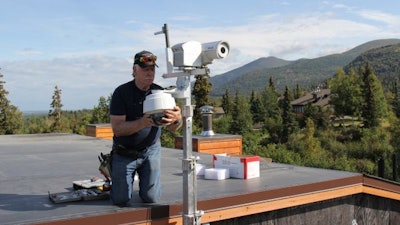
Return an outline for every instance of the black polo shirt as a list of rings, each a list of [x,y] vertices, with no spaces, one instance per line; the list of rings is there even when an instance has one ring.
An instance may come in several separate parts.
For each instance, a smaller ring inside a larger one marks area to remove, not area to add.
[[[139,119],[143,116],[143,102],[148,94],[151,94],[151,90],[162,90],[163,88],[156,84],[152,84],[149,91],[143,91],[136,87],[134,80],[128,82],[117,87],[113,93],[110,105],[110,115],[126,115],[126,121],[133,121]],[[145,145],[147,146],[155,142],[161,135],[161,128],[156,126],[157,132],[152,132],[152,136],[154,137],[148,138],[147,137],[151,132],[152,127],[147,127],[135,133],[128,136],[122,136],[116,137],[114,134],[114,144],[121,145],[128,149],[136,150],[138,148],[143,148],[143,140],[148,140]]]

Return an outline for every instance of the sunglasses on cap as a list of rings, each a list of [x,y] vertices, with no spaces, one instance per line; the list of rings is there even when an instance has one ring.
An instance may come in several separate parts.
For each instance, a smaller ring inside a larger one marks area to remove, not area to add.
[[[138,58],[138,61],[144,63],[151,62],[155,63],[156,59],[157,61],[157,56],[153,55],[149,55],[151,56],[142,56]]]

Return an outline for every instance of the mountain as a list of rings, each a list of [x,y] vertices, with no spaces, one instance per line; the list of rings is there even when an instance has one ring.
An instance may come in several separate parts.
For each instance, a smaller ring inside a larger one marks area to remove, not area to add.
[[[359,56],[370,50],[392,45],[400,44],[400,39],[383,39],[368,42],[358,46],[348,51],[342,53],[329,55],[312,59],[300,59],[293,61],[288,61],[274,57],[261,58],[243,66],[223,74],[212,77],[208,80],[212,85],[211,96],[222,96],[228,88],[231,94],[237,92],[240,94],[249,94],[253,91],[259,92],[268,85],[269,78],[272,77],[276,88],[281,91],[287,86],[291,89],[297,85],[303,88],[309,88],[323,83],[333,75],[337,68],[342,68],[349,64]]]
[[[258,70],[274,68],[288,65],[293,62],[292,61],[288,61],[271,56],[272,57],[266,57],[260,58],[243,66],[228,72],[221,75],[218,75],[211,78],[212,82],[216,84],[221,84],[231,80],[237,78],[237,77],[255,70]]]
[[[347,73],[351,68],[357,70],[362,67],[365,66],[366,62],[369,62],[373,69],[375,74],[379,78],[383,85],[387,87],[392,84],[395,79],[399,83],[400,73],[400,44],[395,44],[381,47],[369,50],[361,54],[357,57],[350,63],[343,68]]]

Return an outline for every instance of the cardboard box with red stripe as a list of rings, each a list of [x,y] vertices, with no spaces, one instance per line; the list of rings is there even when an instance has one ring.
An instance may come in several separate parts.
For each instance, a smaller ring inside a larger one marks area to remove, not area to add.
[[[235,178],[246,179],[255,178],[260,176],[260,158],[257,156],[242,156],[222,154],[213,154],[213,168],[225,168],[229,169],[229,174],[231,178]]]

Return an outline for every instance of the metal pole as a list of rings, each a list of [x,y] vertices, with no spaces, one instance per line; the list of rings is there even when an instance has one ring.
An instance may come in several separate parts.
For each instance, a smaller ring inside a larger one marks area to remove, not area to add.
[[[169,48],[170,47],[169,38],[168,29],[168,25],[166,24],[165,23],[162,29],[162,31],[165,35],[166,48]]]
[[[182,112],[183,116],[183,130],[184,128],[183,137],[183,158],[182,162],[183,180],[183,225],[200,225],[201,217],[205,212],[197,210],[197,185],[196,166],[197,158],[193,156],[192,151],[192,127],[193,107],[191,104],[191,93],[190,80],[193,70],[189,75],[185,76],[185,83],[190,84],[186,87],[185,94],[185,105]]]
[[[192,118],[193,110],[191,104],[191,98],[187,97],[185,100],[185,105],[183,109],[183,130],[184,128],[183,137],[183,158],[182,162],[183,178],[183,225],[195,225],[194,214],[196,211],[196,201],[194,188],[193,184],[195,179],[194,170],[195,165],[193,165],[192,154]],[[190,76],[184,77],[189,80],[190,84]]]
[[[184,72],[188,75],[177,78],[185,81],[182,82],[187,84],[183,90],[179,90],[184,92],[185,105],[182,109],[183,125],[183,157],[182,161],[183,181],[183,217],[182,215],[184,225],[200,225],[200,218],[203,212],[197,210],[197,178],[195,173],[196,169],[196,163],[197,159],[192,155],[192,127],[193,107],[191,104],[191,95],[190,78],[193,72]],[[166,45],[167,67],[168,74],[172,74],[172,63],[169,45],[169,38],[167,24],[164,24],[162,31],[154,33],[155,35],[163,33],[165,34]],[[177,79],[177,83],[179,82]]]
[[[164,24],[161,31],[155,32],[154,35],[163,34],[165,35],[166,49],[165,51],[166,57],[167,74],[172,73],[173,69],[172,60],[172,55],[170,51],[171,51],[170,47],[169,38],[168,28],[167,24]]]

